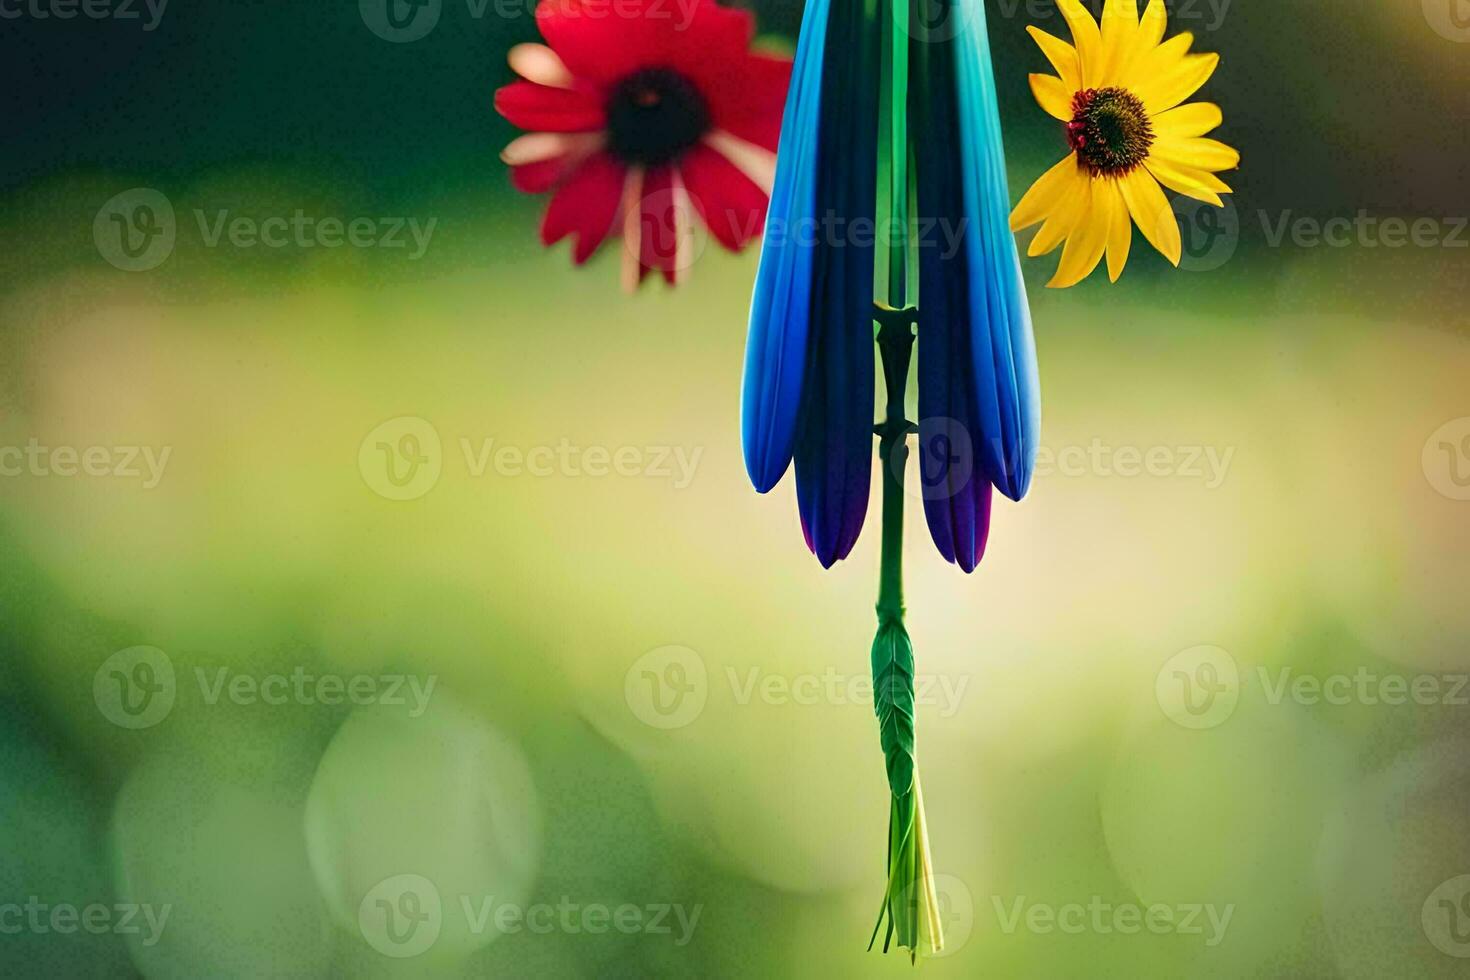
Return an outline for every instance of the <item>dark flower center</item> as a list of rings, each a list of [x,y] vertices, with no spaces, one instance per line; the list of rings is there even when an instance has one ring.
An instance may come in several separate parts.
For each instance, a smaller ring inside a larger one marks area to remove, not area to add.
[[[607,100],[608,148],[613,155],[628,164],[655,165],[669,162],[694,145],[711,126],[708,106],[698,89],[684,76],[665,68],[646,68],[631,74],[616,85]]]
[[[1083,163],[1095,176],[1120,176],[1128,173],[1147,158],[1154,136],[1148,115],[1140,98],[1121,88],[1110,87],[1101,89],[1087,89],[1076,94],[1072,105],[1074,117],[1066,126],[1068,142]]]

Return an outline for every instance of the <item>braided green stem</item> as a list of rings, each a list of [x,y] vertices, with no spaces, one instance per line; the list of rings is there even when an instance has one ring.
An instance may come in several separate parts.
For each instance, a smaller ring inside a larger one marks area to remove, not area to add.
[[[887,867],[888,878],[883,905],[868,948],[887,921],[883,947],[886,952],[894,940],[914,957],[941,949],[943,943],[918,774],[915,741],[915,666],[911,642],[903,622],[902,565],[904,486],[908,434],[915,428],[904,416],[904,397],[914,337],[911,327],[914,311],[880,307],[876,315],[881,325],[878,336],[887,392],[885,420],[876,426],[882,475],[883,520],[877,631],[871,653],[875,706],[891,795]]]

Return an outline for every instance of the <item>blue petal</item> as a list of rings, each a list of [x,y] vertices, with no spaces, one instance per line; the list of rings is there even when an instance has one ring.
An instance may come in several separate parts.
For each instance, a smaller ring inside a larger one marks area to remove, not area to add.
[[[775,175],[752,304],[743,387],[743,444],[747,471],[757,491],[766,493],[780,481],[792,459],[803,387],[806,377],[814,256],[793,231],[815,218],[817,166],[823,79],[830,0],[809,0],[801,29],[782,125]]]
[[[956,232],[967,227],[960,153],[923,151],[947,145],[958,128],[954,45],[915,41],[912,54],[913,80],[910,93],[915,159],[920,289],[918,347],[919,420],[917,468],[929,532],[942,556],[971,573],[983,555],[989,528],[992,486],[974,452],[980,432],[975,394],[969,309],[969,264],[965,249],[954,247]]]
[[[875,218],[880,29],[863,2],[845,0],[832,10],[828,27],[831,42],[823,73],[822,100],[829,108],[820,121],[816,172],[815,225],[798,230],[813,258],[810,312],[809,362],[795,451],[798,503],[809,544],[824,568],[849,555],[866,517],[871,481],[875,376],[872,308],[874,277],[873,224]]]
[[[1027,493],[1034,467],[1040,424],[1039,378],[1030,315],[1013,234],[1009,227],[1010,201],[983,0],[953,0],[959,8],[954,22],[964,25],[954,39],[960,151],[966,218],[964,242],[969,272],[969,310],[980,457],[995,488],[1016,501]]]

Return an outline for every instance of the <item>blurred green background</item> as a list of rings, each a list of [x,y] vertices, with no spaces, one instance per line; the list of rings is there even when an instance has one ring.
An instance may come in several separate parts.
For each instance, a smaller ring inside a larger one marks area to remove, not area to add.
[[[444,3],[435,29],[409,44],[375,37],[355,2],[170,4],[157,19],[39,17],[29,1],[0,6],[0,236],[0,738],[0,974],[7,976],[881,976],[908,972],[907,959],[863,951],[882,891],[886,785],[865,679],[878,554],[874,518],[851,560],[824,574],[803,547],[789,481],[767,498],[748,490],[738,446],[739,377],[755,255],[704,250],[686,287],[620,294],[616,242],[584,270],[536,241],[541,201],[513,193],[496,153],[514,134],[490,109],[509,44],[535,37],[529,5]],[[1179,0],[1171,22],[1224,60],[1203,94],[1226,109],[1222,137],[1244,153],[1226,214],[1183,209],[1187,256],[1177,272],[1139,242],[1122,282],[1043,291],[1055,259],[1028,262],[1044,389],[1043,466],[1025,503],[997,502],[990,554],[971,578],[942,563],[909,501],[908,603],[920,674],[922,768],[950,947],[924,969],[941,976],[1465,976],[1470,966],[1470,529],[1469,28],[1458,0],[1369,5]],[[1048,4],[988,2],[1015,197],[1061,153],[1061,135],[1026,93],[1025,73],[1044,67],[1024,25],[1064,32]],[[425,249],[206,247],[193,212],[264,218],[300,210],[314,217],[400,217],[434,229]],[[175,248],[156,268],[131,273],[100,254],[94,224],[111,199],[138,187],[160,194],[178,214]],[[761,29],[790,43],[800,7],[762,3]]]

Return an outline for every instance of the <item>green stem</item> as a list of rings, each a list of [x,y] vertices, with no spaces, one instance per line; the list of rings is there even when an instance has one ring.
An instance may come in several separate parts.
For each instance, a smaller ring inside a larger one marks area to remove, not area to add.
[[[880,620],[890,618],[901,622],[904,614],[902,571],[904,488],[907,455],[907,436],[913,427],[905,417],[905,394],[914,338],[910,325],[910,310],[880,310],[878,315],[884,320],[878,335],[887,399],[884,421],[874,428],[879,438],[878,452],[882,476],[882,531],[879,598],[877,608]]]
[[[908,306],[909,136],[907,125],[908,55],[908,0],[886,0],[882,96],[882,124],[886,147],[879,160],[888,207],[887,248],[887,304],[876,304],[877,337],[886,391],[884,418],[874,426],[882,475],[882,528],[879,594],[877,604],[878,628],[872,651],[874,698],[891,797],[886,890],[869,949],[886,922],[883,951],[895,940],[914,958],[941,949],[943,942],[915,750],[914,657],[905,626],[902,565],[907,437],[918,428],[905,418],[907,380],[914,342],[915,311]]]

